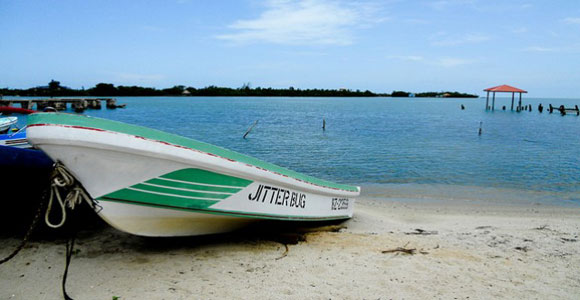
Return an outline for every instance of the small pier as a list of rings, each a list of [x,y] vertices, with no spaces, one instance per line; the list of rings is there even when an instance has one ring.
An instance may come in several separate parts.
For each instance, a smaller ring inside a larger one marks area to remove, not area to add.
[[[555,110],[559,112],[563,116],[567,115],[569,113],[574,114],[578,116],[580,116],[580,110],[577,104],[573,108],[571,107],[567,108],[563,105],[561,105],[557,108],[549,104],[548,112],[551,114]]]
[[[81,112],[87,109],[101,109],[102,105],[102,102],[105,102],[106,108],[111,109],[120,108],[124,108],[126,104],[118,105],[115,98],[46,98],[44,99],[0,99],[0,106],[14,106],[19,104],[21,108],[28,109],[33,109],[36,104],[36,110],[41,111],[48,107],[51,107],[59,111],[68,109],[67,108],[68,103],[74,111]]]

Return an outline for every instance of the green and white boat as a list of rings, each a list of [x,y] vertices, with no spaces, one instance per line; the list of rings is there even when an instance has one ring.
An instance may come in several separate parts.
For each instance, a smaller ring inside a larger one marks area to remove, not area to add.
[[[354,201],[360,193],[359,187],[335,183],[302,174],[247,156],[209,144],[156,130],[123,123],[80,115],[56,113],[37,113],[28,116],[27,136],[30,143],[44,151],[55,161],[61,162],[82,184],[89,194],[102,208],[98,213],[104,220],[117,229],[141,236],[177,236],[209,234],[230,231],[257,219],[304,221],[322,221],[352,218]]]

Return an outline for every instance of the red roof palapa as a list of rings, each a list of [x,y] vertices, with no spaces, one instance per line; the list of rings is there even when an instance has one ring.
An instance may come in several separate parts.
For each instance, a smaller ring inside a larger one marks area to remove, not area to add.
[[[484,91],[491,92],[503,92],[522,93],[527,93],[527,91],[520,89],[507,85],[502,85],[498,86],[485,89],[484,90]]]

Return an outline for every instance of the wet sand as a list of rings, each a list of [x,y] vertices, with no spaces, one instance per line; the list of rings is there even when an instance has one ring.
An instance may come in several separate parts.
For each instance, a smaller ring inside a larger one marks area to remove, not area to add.
[[[436,298],[481,299],[500,298],[577,299],[580,294],[580,208],[537,205],[506,206],[475,203],[422,203],[405,199],[387,199],[375,195],[358,200],[354,218],[346,222],[322,227],[257,223],[244,231],[212,236],[181,238],[141,238],[122,233],[94,219],[79,232],[68,278],[67,290],[74,299],[182,299],[412,299]],[[62,299],[61,280],[64,268],[65,234],[44,235],[42,229],[18,256],[0,267],[0,299]],[[1,236],[0,256],[5,257],[20,241],[21,232]]]

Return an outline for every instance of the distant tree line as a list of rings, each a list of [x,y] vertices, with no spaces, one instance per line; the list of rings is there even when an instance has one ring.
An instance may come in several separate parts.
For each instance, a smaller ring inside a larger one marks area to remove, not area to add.
[[[368,90],[364,91],[358,90],[354,91],[346,89],[302,89],[291,87],[286,89],[264,88],[259,87],[251,88],[249,83],[245,84],[239,88],[234,88],[211,86],[202,88],[186,87],[182,85],[178,85],[170,88],[158,89],[150,87],[130,86],[118,86],[108,83],[99,83],[94,87],[87,89],[74,89],[61,85],[59,81],[52,80],[47,86],[42,86],[25,89],[20,89],[0,88],[0,95],[9,96],[28,96],[51,97],[90,96],[205,96],[246,96],[259,97],[263,96],[298,97],[375,97],[380,96],[405,97],[414,96],[411,92],[395,91],[391,94],[384,94],[374,93]],[[455,92],[431,92],[414,94],[415,97],[479,97],[476,95],[472,95]]]
[[[402,91],[394,91],[388,96],[395,97],[427,97],[434,98],[432,97],[439,98],[477,98],[480,96],[471,94],[456,92],[458,91],[452,92],[448,91],[442,92],[433,92],[413,93]]]

